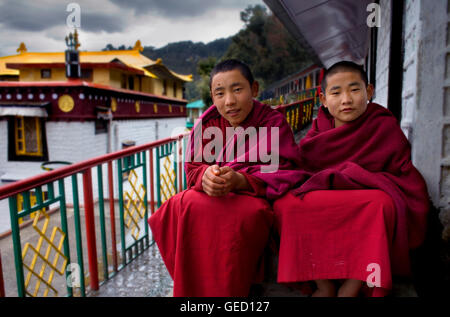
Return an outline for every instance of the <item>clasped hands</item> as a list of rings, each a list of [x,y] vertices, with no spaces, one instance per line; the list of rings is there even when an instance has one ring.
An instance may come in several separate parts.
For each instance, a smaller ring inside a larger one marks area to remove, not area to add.
[[[240,173],[235,171],[229,166],[220,167],[217,165],[210,165],[205,171],[202,178],[202,183],[203,191],[210,196],[224,196],[233,191],[245,189],[249,187],[248,181],[244,175]]]

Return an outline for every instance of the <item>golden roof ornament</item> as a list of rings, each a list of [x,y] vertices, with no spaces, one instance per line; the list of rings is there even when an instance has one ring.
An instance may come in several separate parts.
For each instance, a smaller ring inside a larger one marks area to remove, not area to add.
[[[20,54],[26,53],[27,51],[26,44],[25,46],[24,42],[21,42],[18,49],[16,51]]]
[[[139,52],[143,52],[144,48],[142,47],[141,42],[140,40],[137,40],[133,48],[133,50],[138,50]]]
[[[70,35],[65,37],[66,44],[69,49],[76,50],[78,51],[78,49],[81,45],[79,42],[77,29],[75,29],[74,34],[70,33],[68,34]]]

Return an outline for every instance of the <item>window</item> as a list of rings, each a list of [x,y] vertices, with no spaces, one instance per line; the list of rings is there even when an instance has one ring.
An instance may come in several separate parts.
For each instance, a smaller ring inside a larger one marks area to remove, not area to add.
[[[128,89],[133,90],[134,90],[134,78],[133,76],[129,76],[128,79]]]
[[[18,116],[10,118],[9,122],[9,160],[16,160],[20,161],[24,160],[39,161],[47,160],[47,153],[43,119],[36,117],[27,117]]]
[[[81,69],[81,78],[86,80],[88,81],[92,81],[93,77],[93,70],[91,69]]]
[[[176,97],[177,95],[177,85],[175,81],[173,84],[173,96]]]
[[[163,80],[163,89],[162,93],[163,95],[167,95],[167,81],[165,80]]]
[[[126,89],[127,87],[127,78],[125,74],[122,74],[121,77],[121,87],[122,89]]]
[[[45,78],[43,79],[47,78],[47,79],[51,78],[51,69],[42,69],[41,72],[41,78]]]
[[[105,120],[101,118],[99,118],[95,120],[95,134],[107,133],[108,129],[108,120]]]

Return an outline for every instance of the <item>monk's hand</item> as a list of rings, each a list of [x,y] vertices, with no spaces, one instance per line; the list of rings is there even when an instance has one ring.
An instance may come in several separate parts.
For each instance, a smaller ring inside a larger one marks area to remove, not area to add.
[[[224,191],[224,195],[228,194],[229,192],[248,189],[250,186],[248,182],[246,177],[242,174],[233,170],[232,168],[228,166],[223,166],[225,167],[220,168],[220,177],[226,181]]]
[[[202,178],[202,183],[203,191],[210,196],[223,196],[225,192],[226,188],[226,180],[221,177],[221,171],[218,165],[210,165],[205,171]]]

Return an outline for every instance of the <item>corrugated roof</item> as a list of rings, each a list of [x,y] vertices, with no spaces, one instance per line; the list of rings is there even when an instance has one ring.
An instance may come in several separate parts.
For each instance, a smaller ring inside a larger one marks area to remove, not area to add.
[[[204,100],[197,100],[192,102],[191,102],[186,105],[187,108],[204,108],[205,106],[204,102],[202,101]]]
[[[271,10],[285,26],[295,39],[310,51],[314,53],[316,58],[322,63],[324,67],[329,67],[336,62],[343,60],[350,60],[360,64],[364,63],[364,60],[367,52],[369,27],[366,20],[368,16],[367,8],[368,4],[375,1],[371,0],[263,0]]]
[[[143,55],[137,50],[114,50],[112,51],[80,51],[80,63],[109,63],[115,60],[118,60],[126,66],[143,71],[146,76],[154,78],[158,78],[159,77],[143,67],[156,64],[158,63]],[[64,52],[26,52],[24,53],[10,56],[0,57],[0,75],[19,75],[19,70],[9,69],[6,66],[7,63],[15,63],[19,64],[28,63],[36,64],[43,63],[65,63],[65,57]],[[170,71],[174,76],[183,81],[192,81],[192,78],[188,75],[181,75]]]

